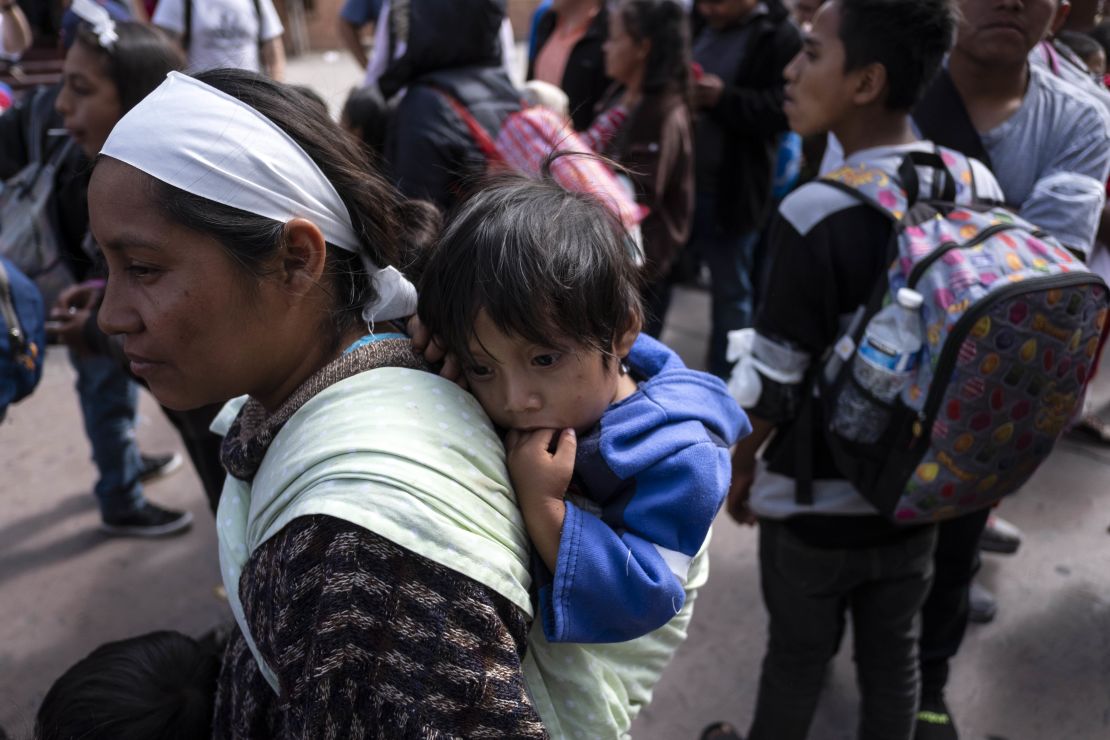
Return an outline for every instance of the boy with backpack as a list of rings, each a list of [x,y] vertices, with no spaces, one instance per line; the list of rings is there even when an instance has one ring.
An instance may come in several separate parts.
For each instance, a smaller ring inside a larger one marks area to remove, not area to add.
[[[839,360],[842,366],[829,393],[840,393],[862,336],[860,307],[870,305],[873,316],[887,293],[887,271],[898,254],[890,249],[906,204],[892,190],[865,195],[877,185],[890,183],[925,194],[946,190],[945,199],[969,203],[974,199],[1002,200],[998,184],[984,166],[917,140],[908,115],[952,43],[956,22],[947,0],[832,0],[820,9],[799,53],[786,69],[786,114],[794,131],[804,136],[830,131],[843,143],[848,160],[836,184],[823,179],[805,185],[784,199],[770,233],[772,259],[752,341],[750,363],[757,371],[757,389],[745,400],[754,430],[735,450],[729,508],[737,520],[759,524],[762,588],[769,615],[769,640],[749,740],[805,738],[813,716],[828,662],[838,651],[847,610],[851,610],[861,702],[859,737],[887,740],[910,739],[921,689],[917,653],[918,613],[930,587],[938,510],[928,501],[911,511],[861,495],[861,479],[846,480],[853,450],[874,451],[874,446],[831,446],[826,399],[813,399],[814,382]],[[757,470],[756,453],[777,428],[777,432]],[[917,360],[925,367],[933,344],[924,344]],[[899,499],[900,488],[890,487],[882,494]],[[889,293],[897,290],[893,264]],[[905,515],[912,526],[890,521]],[[910,281],[901,284],[926,291]]]

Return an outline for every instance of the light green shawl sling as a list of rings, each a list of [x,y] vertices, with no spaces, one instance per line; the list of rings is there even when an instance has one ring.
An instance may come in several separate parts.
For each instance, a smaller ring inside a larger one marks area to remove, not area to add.
[[[531,616],[528,537],[509,482],[503,447],[476,399],[453,384],[427,372],[389,367],[362,372],[328,387],[297,410],[273,440],[251,484],[228,475],[217,514],[221,571],[232,610],[264,676],[277,691],[277,680],[256,649],[239,600],[238,579],[250,553],[298,517],[320,514],[351,522],[489,587]],[[651,690],[676,647],[685,639],[695,591],[706,579],[709,567],[703,549],[690,573],[686,606],[667,626],[635,641],[609,645],[550,644],[545,641],[537,619],[531,631],[523,669],[537,709],[552,737],[614,738],[626,736],[632,719],[650,700]],[[213,432],[225,435],[246,399],[229,401],[212,425]]]

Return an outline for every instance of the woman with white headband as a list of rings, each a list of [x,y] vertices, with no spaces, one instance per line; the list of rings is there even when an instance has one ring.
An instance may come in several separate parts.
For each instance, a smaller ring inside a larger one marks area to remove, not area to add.
[[[217,699],[214,736],[286,738],[332,737],[543,737],[547,735],[526,688],[522,665],[529,620],[528,540],[509,486],[501,444],[474,398],[427,369],[396,322],[414,312],[416,291],[394,266],[402,260],[405,204],[373,171],[355,141],[284,87],[249,73],[221,69],[192,78],[175,74],[119,122],[102,149],[89,192],[92,228],[111,268],[99,325],[121,338],[132,368],[166,406],[184,409],[232,398],[213,426],[225,435],[222,458],[229,472],[217,516],[222,575],[239,628],[227,646]]]

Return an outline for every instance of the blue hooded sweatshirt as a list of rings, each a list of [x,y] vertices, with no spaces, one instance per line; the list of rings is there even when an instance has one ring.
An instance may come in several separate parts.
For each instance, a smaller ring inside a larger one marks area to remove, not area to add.
[[[568,497],[555,574],[538,564],[539,602],[545,636],[552,642],[619,642],[634,639],[661,627],[682,608],[685,598],[684,583],[691,562],[707,538],[712,523],[726,495],[731,477],[729,446],[750,432],[749,420],[717,377],[687,368],[673,351],[648,335],[639,336],[626,360],[633,378],[640,382],[638,392],[609,407],[593,430],[579,439],[574,475]]]

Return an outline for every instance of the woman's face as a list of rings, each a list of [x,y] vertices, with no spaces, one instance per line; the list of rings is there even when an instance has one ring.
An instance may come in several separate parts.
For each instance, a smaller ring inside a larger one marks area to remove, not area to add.
[[[304,323],[290,319],[288,295],[271,279],[250,277],[216,240],[166,219],[152,201],[150,178],[131,166],[106,157],[96,166],[89,190],[90,226],[109,266],[109,277],[98,323],[107,334],[120,335],[133,373],[144,380],[160,402],[173,409],[189,409],[247,394],[263,400],[285,384],[303,358],[318,332],[304,331]],[[289,334],[301,331],[300,344]]]
[[[108,76],[104,56],[89,50],[82,42],[75,42],[65,56],[63,85],[54,105],[64,118],[64,126],[90,159],[98,154],[112,129],[123,115],[116,85]]]
[[[606,75],[615,81],[627,87],[637,84],[642,77],[647,54],[647,40],[639,41],[628,33],[622,17],[622,13],[619,9],[609,15],[609,36],[604,45]]]

